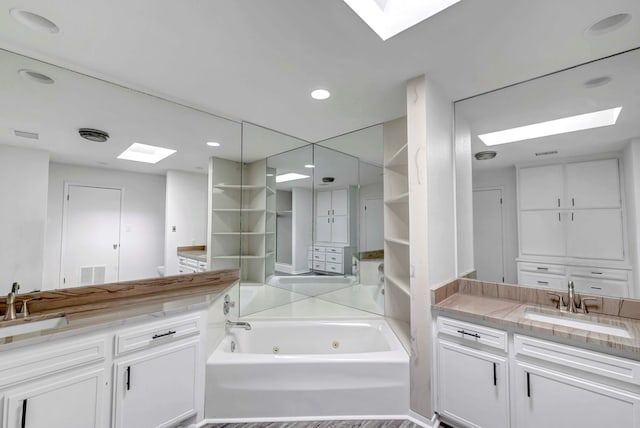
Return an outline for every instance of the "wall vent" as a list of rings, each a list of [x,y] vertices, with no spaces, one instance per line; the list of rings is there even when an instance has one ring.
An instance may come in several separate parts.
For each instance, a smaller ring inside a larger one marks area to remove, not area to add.
[[[80,268],[80,281],[82,286],[91,285],[104,284],[106,275],[106,265],[102,265],[100,266],[84,266]]]
[[[535,153],[535,156],[544,156],[558,154],[558,151],[547,151],[545,152],[539,152]]]
[[[38,140],[39,139],[39,135],[40,134],[31,132],[18,130],[13,130],[13,132],[15,136],[25,138]]]

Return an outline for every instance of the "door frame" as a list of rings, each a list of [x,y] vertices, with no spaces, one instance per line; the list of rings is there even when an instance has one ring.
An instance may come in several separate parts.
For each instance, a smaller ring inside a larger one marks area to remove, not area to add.
[[[116,277],[116,281],[119,281],[121,258],[122,224],[124,196],[124,187],[105,185],[88,184],[77,182],[69,182],[65,181],[64,184],[62,204],[63,209],[62,220],[60,250],[59,278],[58,289],[63,288],[64,271],[63,269],[64,263],[65,238],[68,230],[67,219],[68,221],[68,208],[66,203],[70,187],[83,187],[118,190],[120,191],[119,227],[118,240],[118,263]]]
[[[503,185],[499,185],[497,186],[486,186],[472,187],[472,193],[478,191],[500,191],[500,194],[502,202],[500,208],[501,217],[500,221],[501,225],[501,232],[502,254],[502,272],[503,282],[505,282],[505,278],[506,272],[505,273],[506,261],[506,239],[505,216],[505,209],[504,198],[505,190]],[[474,257],[474,269],[477,271],[475,264],[475,254]]]

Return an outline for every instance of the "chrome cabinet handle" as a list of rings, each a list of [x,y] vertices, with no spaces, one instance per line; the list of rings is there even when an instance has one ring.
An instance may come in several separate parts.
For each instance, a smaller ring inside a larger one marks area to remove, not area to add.
[[[538,279],[537,283],[541,285],[548,285],[549,283],[550,282],[544,281],[539,281]]]
[[[549,269],[550,268],[544,267],[536,267],[537,270],[548,271]]]
[[[177,332],[173,330],[169,330],[168,332],[160,334],[154,334],[152,337],[152,339],[156,339],[172,335],[176,333]]]
[[[470,333],[463,330],[457,330],[457,332],[463,335],[467,335],[473,337],[478,338],[478,339],[482,337],[479,334],[475,333]]]

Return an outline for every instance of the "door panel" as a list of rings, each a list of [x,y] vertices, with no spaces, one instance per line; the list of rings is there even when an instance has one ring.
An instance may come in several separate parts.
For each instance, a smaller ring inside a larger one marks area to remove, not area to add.
[[[317,217],[315,241],[322,242],[331,242],[331,217]]]
[[[563,222],[566,221],[566,216],[557,211],[534,211],[530,212],[520,212],[520,222],[520,245],[522,254],[534,255],[565,256],[565,235]]]
[[[349,242],[348,227],[348,216],[337,216],[332,217],[332,224],[331,222],[332,229],[331,238],[331,242],[335,243],[346,244]]]
[[[332,200],[331,191],[318,191],[316,199],[317,202],[316,213],[317,216],[327,216],[331,215],[332,204]]]
[[[498,189],[491,190],[473,190],[473,208],[474,256],[474,262],[477,273],[477,278],[485,281],[504,282],[503,248],[502,200],[502,192]]]
[[[622,216],[620,209],[599,209],[597,210],[586,210],[571,212],[568,217],[568,226],[567,255],[571,257],[614,260],[624,260]]]
[[[369,199],[365,200],[364,230],[365,235],[364,246],[360,251],[370,251],[382,249],[384,246],[384,204],[382,199]]]
[[[521,168],[519,171],[520,210],[541,209],[556,209],[566,204],[562,201],[564,193],[563,184],[564,182],[563,165],[550,165],[546,166]]]
[[[570,163],[566,165],[568,205],[573,208],[611,208],[620,207],[620,190],[618,164],[618,159],[603,160],[584,162]]]
[[[344,215],[346,216],[348,212],[348,189],[340,189],[332,191],[332,198],[331,203],[332,215]]]

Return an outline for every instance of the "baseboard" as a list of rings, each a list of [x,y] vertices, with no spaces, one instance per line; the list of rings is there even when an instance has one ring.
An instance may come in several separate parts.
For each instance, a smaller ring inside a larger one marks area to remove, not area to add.
[[[293,417],[259,418],[216,418],[206,419],[194,425],[191,425],[190,428],[199,428],[208,424],[221,423],[249,423],[272,422],[292,422],[315,421],[344,420],[409,420],[423,427],[431,428],[433,426],[409,415],[340,415],[336,416],[325,416]],[[417,416],[422,417],[416,414]]]
[[[432,419],[429,419],[420,414],[417,413],[409,409],[409,414],[407,415],[407,419],[416,424],[422,427],[427,428],[437,428],[440,426],[440,422],[436,414],[433,415]]]

